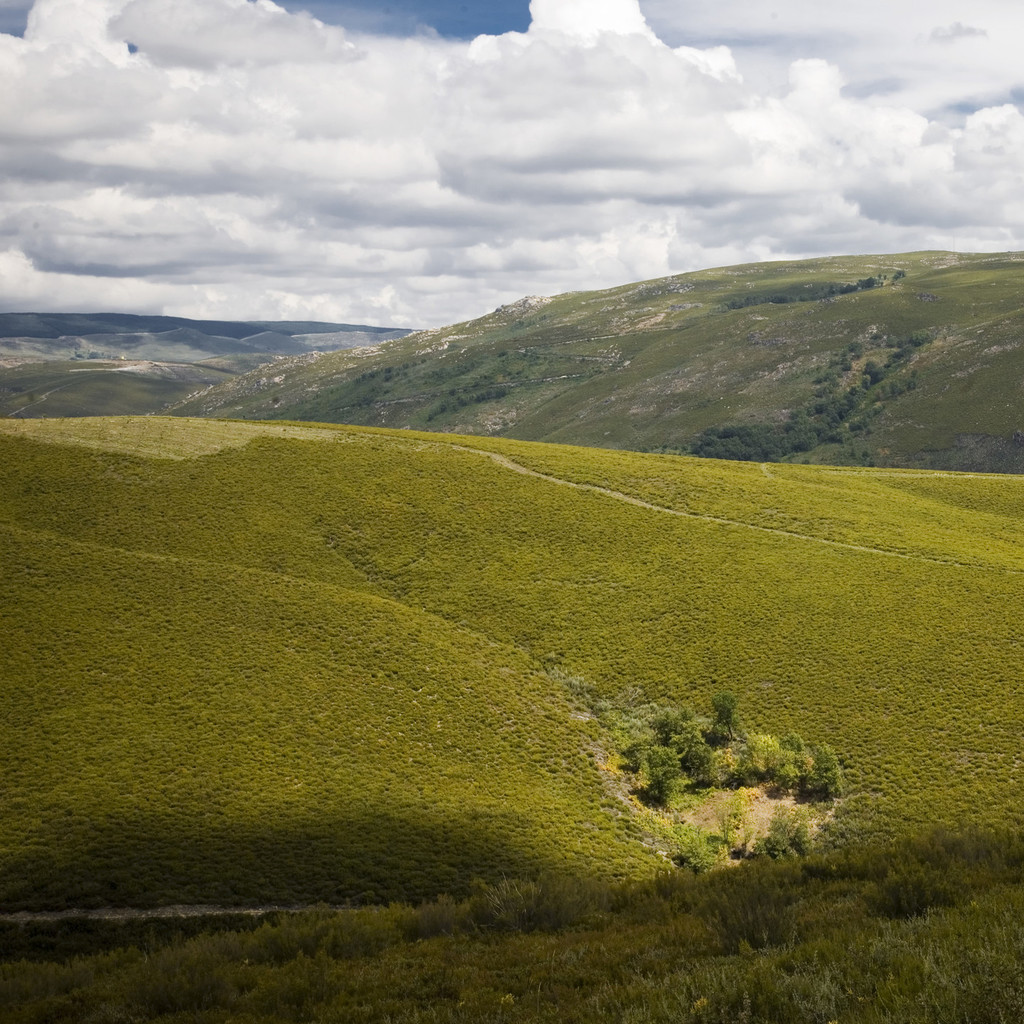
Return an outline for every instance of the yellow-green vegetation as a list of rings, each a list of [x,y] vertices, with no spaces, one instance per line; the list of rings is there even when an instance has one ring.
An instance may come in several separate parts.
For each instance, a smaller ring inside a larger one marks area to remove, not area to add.
[[[600,291],[521,300],[476,320],[415,334],[376,349],[282,362],[273,371],[240,377],[176,407],[181,414],[312,420],[478,434],[615,448],[832,464],[936,467],[963,470],[1024,472],[1024,421],[1020,420],[1018,385],[1024,370],[1021,289],[1022,255],[921,252],[753,264],[702,271]]]
[[[4,646],[1,900],[5,908],[174,902],[377,901],[466,895],[474,877],[644,877],[665,862],[646,846],[604,763],[613,738],[551,670],[582,678],[601,697],[636,686],[654,703],[705,708],[723,688],[737,696],[748,734],[798,735],[839,752],[848,786],[822,836],[827,843],[918,832],[934,824],[1016,824],[1024,711],[1018,692],[1024,582],[1020,479],[757,465],[366,429],[138,418],[131,420],[6,422],[0,430],[0,526],[4,567],[0,613]]]

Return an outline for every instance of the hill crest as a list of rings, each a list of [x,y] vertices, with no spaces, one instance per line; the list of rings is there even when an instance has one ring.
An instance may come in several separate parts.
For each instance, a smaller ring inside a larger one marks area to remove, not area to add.
[[[273,381],[243,376],[175,408],[175,413],[351,423],[756,460],[923,467],[981,471],[1024,471],[1024,422],[1017,417],[1016,382],[1024,371],[1021,254],[965,254],[930,252],[756,264],[690,273],[603,290],[548,297],[528,296],[475,320],[421,332],[356,353],[328,353],[301,367],[280,367]]]

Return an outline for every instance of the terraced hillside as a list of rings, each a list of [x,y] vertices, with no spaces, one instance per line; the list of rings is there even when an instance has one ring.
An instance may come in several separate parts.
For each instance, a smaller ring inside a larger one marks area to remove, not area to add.
[[[1024,356],[1021,339],[1024,271],[1021,254],[971,255],[933,252],[745,265],[693,273],[602,291],[522,300],[477,320],[419,334],[368,351],[326,354],[313,362],[280,363],[273,372],[235,379],[177,407],[180,414],[311,420],[467,433],[646,451],[681,451],[724,458],[1022,472],[1024,468],[1024,420],[1019,412]]]
[[[629,694],[703,708],[722,686],[738,695],[749,728],[829,743],[842,754],[849,788],[824,835],[834,843],[920,832],[935,823],[1001,825],[1020,823],[1021,648],[1024,632],[1023,482],[1015,477],[738,463],[358,428],[151,418],[5,421],[0,425],[0,620],[6,660],[0,719],[3,797],[0,807],[0,906],[20,907],[416,899],[469,892],[472,880],[545,874],[642,878],[661,866],[608,761],[610,738],[565,680],[609,698]]]

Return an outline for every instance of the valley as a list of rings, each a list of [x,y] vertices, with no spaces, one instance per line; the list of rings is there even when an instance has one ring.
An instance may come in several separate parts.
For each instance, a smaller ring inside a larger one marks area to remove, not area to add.
[[[1014,820],[1019,716],[1016,672],[1024,567],[1017,477],[728,463],[474,438],[322,426],[144,419],[6,421],[3,425],[5,584],[4,616],[11,669],[6,712],[10,806],[4,907],[45,909],[115,899],[118,904],[428,898],[507,871],[560,867],[608,877],[645,876],[659,861],[608,797],[594,749],[608,742],[553,672],[570,674],[610,699],[635,686],[649,700],[704,706],[722,684],[737,692],[755,731],[795,732],[841,750],[850,787],[828,828],[836,839],[904,836],[937,823],[989,826]],[[132,847],[149,850],[140,875]]]

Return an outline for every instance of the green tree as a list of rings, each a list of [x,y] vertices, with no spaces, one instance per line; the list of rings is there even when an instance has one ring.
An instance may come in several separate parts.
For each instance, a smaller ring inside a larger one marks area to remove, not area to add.
[[[832,799],[839,795],[843,787],[843,778],[838,756],[829,744],[822,744],[813,749],[813,762],[807,778],[806,789],[809,795]]]
[[[652,722],[652,727],[658,742],[664,746],[673,746],[672,737],[685,731],[688,725],[694,721],[694,713],[686,708],[679,708],[667,707],[659,710]]]
[[[714,728],[717,733],[728,736],[729,740],[735,739],[735,734],[739,727],[738,706],[738,700],[735,695],[728,691],[718,691],[712,697],[712,705],[715,715]]]
[[[747,784],[755,784],[762,781],[776,781],[779,769],[785,762],[788,751],[784,751],[777,737],[767,734],[755,734],[747,736],[746,746],[740,760],[740,772]]]
[[[806,814],[800,812],[793,808],[779,807],[773,815],[766,834],[757,844],[756,853],[775,859],[796,855],[801,857],[810,851],[810,832]]]
[[[714,758],[712,749],[707,745],[700,727],[695,719],[689,719],[670,737],[670,744],[677,754],[680,767],[697,786],[710,786],[714,781],[714,774],[713,770]]]
[[[666,804],[678,787],[680,780],[680,769],[678,756],[672,748],[660,745],[653,745],[646,752],[644,759],[644,773],[646,777],[643,790],[648,799],[659,804]]]

